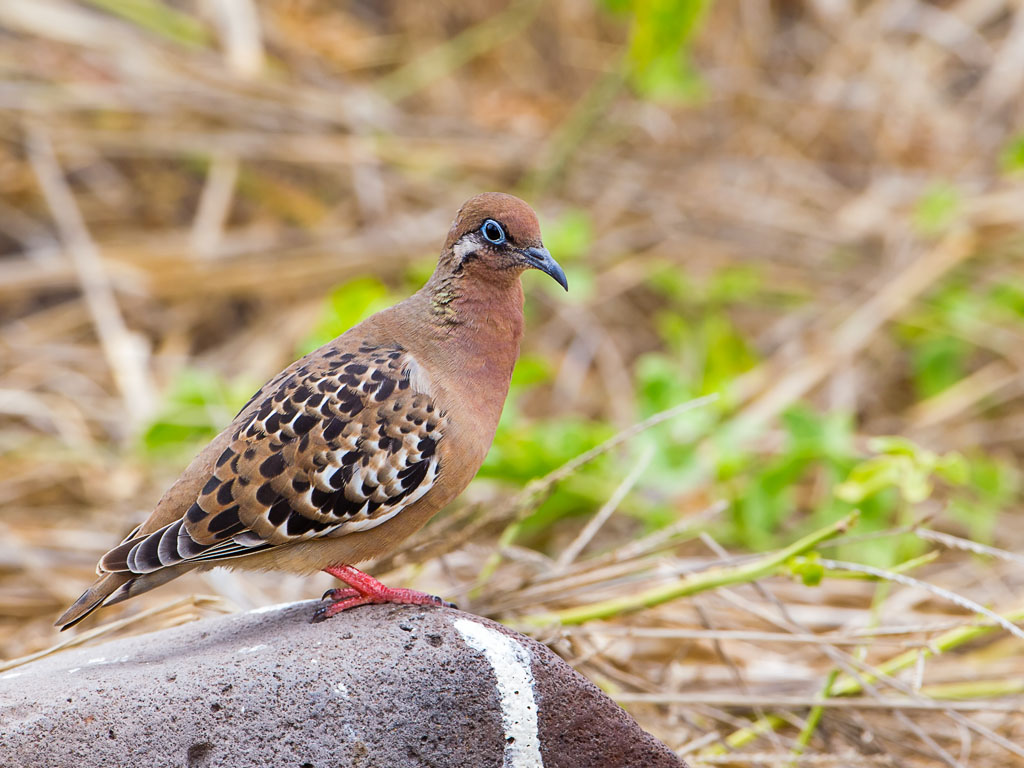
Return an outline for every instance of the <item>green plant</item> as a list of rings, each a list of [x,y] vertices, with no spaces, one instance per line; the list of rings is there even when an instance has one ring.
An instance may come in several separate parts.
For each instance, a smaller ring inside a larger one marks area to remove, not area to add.
[[[626,60],[630,82],[641,96],[660,101],[690,101],[702,94],[701,79],[688,60],[687,48],[699,27],[708,3],[703,0],[604,0],[604,5],[614,12],[631,14],[632,23]]]

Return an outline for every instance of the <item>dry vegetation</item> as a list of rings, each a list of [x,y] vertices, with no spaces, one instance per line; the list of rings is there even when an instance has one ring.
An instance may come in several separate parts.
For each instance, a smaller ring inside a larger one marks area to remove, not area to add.
[[[88,583],[95,559],[148,510],[210,425],[228,421],[232,405],[294,356],[320,320],[331,287],[370,273],[397,296],[416,282],[461,199],[486,188],[528,196],[560,243],[574,293],[564,300],[532,279],[526,356],[551,374],[517,392],[514,419],[529,443],[558,431],[547,421],[570,415],[600,427],[573,454],[671,404],[644,395],[641,366],[666,359],[679,401],[715,390],[724,396],[655,431],[612,441],[595,498],[530,528],[530,512],[578,475],[576,464],[528,486],[498,469],[377,573],[455,598],[466,608],[526,629],[555,649],[694,765],[1024,766],[1024,633],[1010,622],[1024,619],[1020,496],[1008,478],[1024,453],[1024,316],[989,311],[1024,275],[1024,141],[1024,13],[1011,0],[720,2],[705,10],[666,93],[645,59],[643,14],[656,7],[687,13],[688,2],[318,2],[314,0],[0,0],[0,656],[14,661],[58,642],[51,620]],[[328,580],[212,574],[188,577],[92,619],[70,642],[152,629],[216,612],[318,595]],[[953,485],[907,482],[870,529],[815,512],[833,492],[858,505],[847,472],[870,483],[872,435],[902,434],[942,456],[956,449],[975,463],[955,515]],[[866,463],[829,480],[822,463],[781,478],[786,515],[758,526],[738,512],[756,474],[792,448],[780,418],[799,402],[815,414],[850,413],[850,443]],[[669,486],[644,479],[666,436],[686,447],[688,484]],[[895,537],[912,542],[872,574],[843,562]],[[168,415],[176,390],[197,377],[211,391]],[[986,467],[1000,467],[1000,489],[970,494]],[[722,459],[722,433],[742,458]],[[723,333],[697,333],[708,316]]]

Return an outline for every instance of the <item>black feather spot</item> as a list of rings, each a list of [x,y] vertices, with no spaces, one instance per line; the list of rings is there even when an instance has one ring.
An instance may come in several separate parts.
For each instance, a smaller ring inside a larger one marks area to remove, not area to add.
[[[346,366],[344,370],[348,373],[357,376],[363,375],[367,372],[368,368],[366,365],[355,363],[353,363]]]
[[[347,515],[355,515],[363,508],[363,502],[358,502],[350,500],[342,493],[338,493],[333,501],[332,512],[336,517],[341,517]]]
[[[244,460],[251,461],[256,455],[256,449],[254,446],[250,446],[242,453]]]
[[[368,515],[372,515],[375,512],[381,507],[382,504],[383,503],[371,500],[367,504],[367,509],[366,511]]]
[[[297,435],[304,435],[310,431],[318,420],[312,416],[304,414],[298,417],[292,424],[292,428]]]
[[[354,416],[363,410],[363,404],[357,392],[343,390],[338,393],[338,409],[343,413]]]
[[[217,495],[217,502],[225,506],[232,504],[234,501],[232,490],[233,480],[230,480],[220,486]]]
[[[340,435],[344,427],[344,424],[336,418],[332,418],[328,423],[323,432],[323,436],[325,440],[330,441],[334,440]]]
[[[341,463],[346,466],[354,464],[361,458],[361,454],[357,451],[347,451],[341,458]]]
[[[311,495],[311,500],[314,507],[321,509],[325,507],[334,495],[332,492],[322,490],[318,488],[313,488]]]
[[[312,395],[312,391],[304,385],[302,385],[295,390],[290,399],[297,404],[302,403],[309,399]]]
[[[417,449],[425,459],[426,458],[434,455],[436,448],[436,443],[431,437],[424,437],[418,442]]]
[[[306,403],[306,407],[309,408],[314,409],[318,408],[323,400],[323,394],[319,393],[312,395]]]
[[[260,486],[256,493],[256,498],[259,503],[265,506],[271,506],[279,496],[269,483]]]
[[[311,486],[311,483],[298,477],[295,477],[292,482],[292,488],[296,493],[303,494],[309,490]]]
[[[188,522],[196,523],[203,519],[207,513],[197,502],[192,504],[184,516]]]
[[[259,421],[263,421],[269,416],[273,409],[273,401],[269,399],[264,401],[260,409],[257,414],[257,418]]]
[[[328,523],[322,523],[303,516],[294,512],[288,518],[286,528],[286,534],[290,536],[300,536],[309,532],[314,531],[318,532],[328,527]]]
[[[276,433],[280,428],[281,414],[274,412],[268,417],[264,423],[264,429],[269,433]]]
[[[330,479],[331,486],[336,489],[341,489],[351,480],[352,470],[352,466],[343,466],[333,473]]]
[[[281,474],[285,468],[285,463],[283,455],[279,453],[274,453],[263,462],[259,468],[261,475],[267,478],[272,478]]]
[[[216,476],[212,476],[207,482],[202,491],[202,495],[207,495],[213,492],[220,485],[221,481]]]
[[[397,474],[401,481],[403,488],[407,489],[411,489],[419,485],[425,477],[428,465],[428,461],[419,461]]]
[[[268,511],[268,519],[271,524],[276,527],[281,526],[293,511],[288,503],[285,499],[279,499]]]
[[[234,451],[229,447],[224,451],[218,459],[216,465],[218,468],[222,466],[232,459],[235,455]]]
[[[394,379],[389,378],[385,378],[378,389],[375,398],[378,402],[382,402],[385,400],[394,392],[396,383]]]
[[[239,507],[237,505],[219,513],[209,521],[208,526],[209,530],[213,533],[223,535],[223,532],[232,527],[240,524],[239,514],[238,516]]]

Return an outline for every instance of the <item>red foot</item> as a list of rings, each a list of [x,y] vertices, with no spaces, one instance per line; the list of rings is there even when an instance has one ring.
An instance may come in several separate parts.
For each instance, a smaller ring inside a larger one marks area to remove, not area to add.
[[[313,622],[323,621],[341,612],[360,605],[390,603],[455,607],[452,603],[447,602],[436,596],[409,589],[390,588],[367,574],[350,565],[325,567],[324,571],[350,585],[351,589],[333,589],[325,592],[322,599],[327,599],[332,602],[317,608],[312,618]]]

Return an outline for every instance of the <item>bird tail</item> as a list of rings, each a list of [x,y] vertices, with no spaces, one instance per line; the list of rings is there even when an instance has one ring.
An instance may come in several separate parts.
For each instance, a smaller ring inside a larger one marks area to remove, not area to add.
[[[61,631],[65,630],[81,621],[98,608],[113,594],[134,579],[134,574],[121,572],[103,574],[59,617],[55,623]]]
[[[116,604],[161,585],[196,567],[195,563],[183,563],[176,566],[166,567],[154,572],[143,574],[122,571],[102,574],[98,580],[70,607],[54,623],[62,631],[76,624],[98,608]]]

